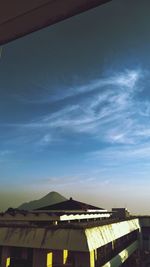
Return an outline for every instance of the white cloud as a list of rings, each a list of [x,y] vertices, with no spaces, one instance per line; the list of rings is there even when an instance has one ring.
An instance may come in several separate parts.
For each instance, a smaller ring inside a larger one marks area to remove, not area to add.
[[[137,82],[141,76],[141,71],[139,70],[126,70],[123,72],[118,72],[109,77],[101,78],[90,81],[86,84],[82,85],[76,85],[76,84],[69,87],[61,87],[54,90],[53,94],[52,94],[50,89],[48,89],[48,85],[41,85],[36,84],[35,87],[37,87],[36,98],[34,95],[32,100],[31,98],[32,96],[31,94],[30,99],[24,96],[20,95],[16,95],[16,98],[21,101],[28,103],[34,104],[52,103],[50,102],[66,99],[69,97],[73,97],[82,94],[92,92],[98,89],[101,90],[105,87],[112,86],[119,86],[119,88],[124,88],[133,89]],[[38,92],[40,92],[39,96]],[[41,93],[42,90],[42,95]]]
[[[148,138],[150,134],[150,127],[147,120],[143,122],[143,117],[148,120],[148,116],[150,108],[150,105],[148,101],[143,103],[139,102],[135,97],[139,90],[139,82],[143,77],[143,72],[138,70],[125,70],[124,72],[115,74],[109,77],[93,81],[83,86],[78,86],[70,88],[61,92],[60,98],[66,98],[69,96],[75,96],[84,93],[84,98],[75,98],[72,105],[69,101],[62,107],[60,107],[58,111],[49,113],[44,116],[39,117],[27,123],[7,125],[25,129],[30,133],[30,131],[35,131],[42,134],[40,144],[50,144],[53,139],[54,138],[62,136],[66,133],[70,132],[87,134],[102,141],[114,144],[134,144],[139,142],[146,138]],[[87,93],[91,92],[90,95]]]
[[[124,73],[119,73],[115,76],[117,77],[112,78],[112,82],[115,84],[117,84],[122,87],[127,87],[132,89],[136,84],[136,83],[141,75],[141,72],[136,70],[126,70],[126,72]]]

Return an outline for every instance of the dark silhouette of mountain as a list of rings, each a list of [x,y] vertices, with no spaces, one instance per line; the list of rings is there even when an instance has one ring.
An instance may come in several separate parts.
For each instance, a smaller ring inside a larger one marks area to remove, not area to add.
[[[65,197],[60,194],[56,192],[51,192],[49,193],[45,196],[40,199],[31,201],[26,203],[21,204],[18,208],[18,209],[27,210],[32,210],[37,209],[41,207],[51,205],[62,202],[68,199],[65,198]]]

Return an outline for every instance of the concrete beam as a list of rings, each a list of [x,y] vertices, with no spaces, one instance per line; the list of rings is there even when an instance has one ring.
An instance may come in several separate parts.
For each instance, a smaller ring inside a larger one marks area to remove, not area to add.
[[[1,0],[0,17],[0,45],[5,44],[10,41],[14,40],[20,37],[48,26],[63,20],[80,13],[105,3],[112,0],[35,0],[29,1],[21,0],[23,1],[17,0],[12,1],[8,0]]]
[[[134,242],[129,246],[119,253],[113,258],[108,262],[101,267],[118,267],[122,265],[137,249],[138,251],[139,245],[138,241],[136,241]]]

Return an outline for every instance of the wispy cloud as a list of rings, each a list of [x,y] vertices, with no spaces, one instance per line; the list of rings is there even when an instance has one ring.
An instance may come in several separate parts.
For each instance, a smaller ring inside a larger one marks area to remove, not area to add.
[[[137,165],[138,160],[139,162],[140,160],[143,165],[143,160],[145,160],[145,163],[149,161],[150,159],[150,144],[148,143],[143,143],[145,144],[137,145],[139,146],[135,145],[130,146],[130,145],[125,146],[121,146],[109,147],[91,152],[90,151],[87,155],[87,159],[99,160],[105,162],[109,164],[109,162],[115,162],[123,163],[128,162],[132,164],[133,164],[133,161],[135,161]]]
[[[69,103],[56,112],[48,114],[38,120],[24,125],[24,127],[35,128],[46,128],[52,131],[55,129],[59,129],[63,132],[68,131],[72,131],[78,133],[94,134],[95,136],[103,139],[109,142],[115,142],[119,143],[127,142],[131,143],[134,142],[133,134],[131,135],[132,129],[136,126],[135,122],[136,104],[134,98],[134,94],[138,87],[138,82],[142,75],[140,71],[126,71],[123,73],[119,73],[114,75],[114,76],[99,80],[84,86],[75,88],[68,94],[76,95],[78,93],[86,93],[84,98],[79,99],[72,105]],[[86,92],[92,91],[92,94],[89,96]],[[64,92],[64,99],[66,95]]]
[[[50,144],[53,140],[50,134],[45,134],[41,139],[39,143],[41,143],[39,144],[44,146]]]
[[[0,163],[5,161],[8,160],[9,156],[13,154],[14,152],[10,150],[0,150]]]
[[[106,172],[104,171],[100,171],[100,169],[98,173],[95,173],[92,169],[91,171],[83,173],[77,172],[76,174],[72,175],[63,176],[63,175],[57,177],[53,177],[43,178],[43,177],[38,179],[38,182],[41,186],[41,182],[45,187],[45,185],[47,186],[49,185],[57,187],[72,186],[76,186],[77,184],[84,187],[89,186],[87,187],[94,185],[94,186],[99,182],[100,185],[105,185],[111,183],[111,179],[106,178],[104,177],[100,177],[102,178],[98,180],[97,178],[100,174],[104,174]],[[34,184],[34,179],[33,182]]]
[[[35,94],[30,95],[30,98],[23,95],[15,95],[16,98],[20,101],[21,101],[32,104],[37,104],[50,103],[56,101],[62,100],[79,95],[86,94],[94,91],[101,90],[105,87],[112,86],[119,86],[120,88],[125,87],[129,89],[134,87],[141,74],[140,70],[126,70],[123,72],[118,72],[108,77],[99,78],[88,82],[87,84],[78,85],[76,84],[72,84],[72,86],[62,86],[59,88],[55,88],[55,90],[51,90],[53,89],[48,87],[51,87],[47,85],[42,85],[34,84],[34,90]]]
[[[78,134],[85,134],[107,143],[118,144],[134,144],[139,142],[144,139],[148,138],[150,134],[150,127],[148,123],[148,115],[150,111],[150,105],[149,101],[143,103],[136,97],[138,93],[142,89],[139,85],[144,76],[144,72],[140,70],[126,70],[123,72],[114,73],[114,75],[100,79],[95,80],[83,86],[78,86],[62,90],[61,94],[56,95],[57,100],[60,99],[67,99],[71,96],[74,97],[73,102],[68,101],[56,111],[50,112],[45,115],[32,120],[26,123],[13,124],[5,124],[5,127],[15,127],[19,129],[24,129],[23,131],[38,133],[39,139],[39,144],[50,144],[54,137],[63,137],[65,133],[72,132]],[[51,97],[51,101],[55,101],[52,95]],[[80,96],[84,93],[84,97]]]

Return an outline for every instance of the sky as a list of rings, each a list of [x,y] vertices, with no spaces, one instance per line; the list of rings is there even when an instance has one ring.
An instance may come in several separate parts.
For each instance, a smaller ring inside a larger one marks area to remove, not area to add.
[[[39,198],[52,191],[56,191],[65,196],[109,209],[113,207],[126,207],[133,213],[150,214],[150,208],[148,204],[150,200],[150,52],[150,36],[149,32],[150,18],[149,14],[150,4],[149,0],[112,0],[111,2],[11,42],[3,47],[0,62],[0,210],[6,209],[11,206],[16,207],[23,202]]]

